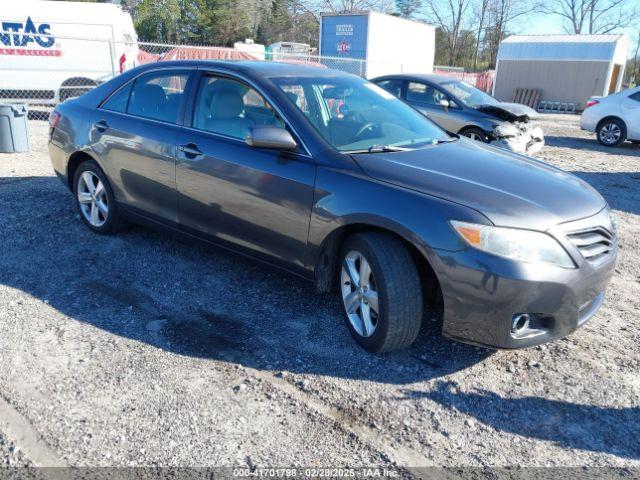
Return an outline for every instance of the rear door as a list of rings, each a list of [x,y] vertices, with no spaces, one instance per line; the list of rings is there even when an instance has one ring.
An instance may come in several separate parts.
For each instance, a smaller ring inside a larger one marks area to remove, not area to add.
[[[93,115],[93,124],[90,134],[90,141],[108,174],[115,192],[116,200],[139,212],[162,221],[178,222],[175,174],[175,161],[176,141],[184,110],[185,89],[190,75],[189,70],[162,70],[144,74],[123,87],[110,97]]]
[[[203,73],[194,102],[193,112],[178,136],[178,151],[176,175],[179,200],[179,218],[182,227],[195,233],[203,234],[222,243],[230,243],[285,265],[303,267],[314,189],[315,163],[302,147],[297,151],[287,152],[250,147],[244,142],[248,128],[259,125],[285,125],[284,121],[258,91],[237,78],[209,73]]]
[[[629,129],[628,134],[628,138],[635,140],[640,140],[640,88],[638,91],[623,99],[621,107],[624,120]]]

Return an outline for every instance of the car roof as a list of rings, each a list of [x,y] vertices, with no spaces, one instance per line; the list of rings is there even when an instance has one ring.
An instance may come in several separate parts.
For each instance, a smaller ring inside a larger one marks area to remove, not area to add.
[[[376,81],[384,79],[392,79],[411,80],[428,82],[439,85],[447,83],[458,80],[460,80],[455,77],[443,75],[431,74],[416,74],[405,74],[387,75],[373,79]]]
[[[162,61],[144,65],[144,67],[149,69],[158,68],[202,67],[219,68],[240,73],[251,76],[259,76],[269,78],[286,76],[303,77],[320,77],[353,76],[350,74],[342,71],[325,68],[324,65],[309,63],[311,64],[290,63],[278,61],[242,60],[176,60],[174,61]]]

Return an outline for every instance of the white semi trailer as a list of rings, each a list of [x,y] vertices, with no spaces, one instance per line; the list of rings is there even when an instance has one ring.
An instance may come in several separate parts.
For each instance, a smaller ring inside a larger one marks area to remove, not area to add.
[[[39,105],[56,104],[68,98],[79,95],[98,84],[136,65],[138,54],[137,36],[130,15],[114,4],[35,0],[15,1],[3,1],[0,10],[0,101],[15,101]]]
[[[328,66],[351,72],[369,78],[387,74],[406,73],[433,73],[435,50],[435,26],[394,16],[371,11],[347,14],[325,13],[321,14],[320,43],[320,56],[332,58],[322,61]]]

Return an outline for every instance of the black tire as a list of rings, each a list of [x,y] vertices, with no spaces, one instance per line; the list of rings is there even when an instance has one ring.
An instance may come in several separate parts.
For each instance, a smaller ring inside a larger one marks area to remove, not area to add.
[[[342,246],[337,270],[339,299],[343,306],[344,318],[350,333],[357,343],[369,352],[378,353],[391,351],[407,347],[413,343],[420,330],[423,314],[423,300],[420,280],[415,262],[402,241],[389,234],[378,232],[356,234],[348,238]],[[375,328],[370,336],[364,336],[357,332],[349,319],[343,296],[343,266],[347,255],[352,252],[358,252],[364,256],[370,265],[378,297],[379,312],[377,314]]]
[[[621,120],[616,118],[608,118],[600,122],[597,127],[596,132],[597,141],[602,145],[608,147],[614,147],[620,145],[626,140],[627,130],[625,123]],[[619,136],[615,136],[616,128],[619,132]],[[610,132],[610,135],[607,135],[606,131]]]
[[[485,143],[489,143],[489,137],[482,129],[475,127],[468,127],[460,130],[460,135]]]
[[[124,227],[127,223],[119,216],[112,188],[106,176],[97,163],[93,160],[87,160],[79,165],[74,175],[73,186],[73,190],[79,214],[82,220],[88,228],[97,233],[102,234],[111,234],[116,233]],[[81,178],[84,172],[89,172],[97,177],[104,186],[105,194],[107,200],[108,212],[102,224],[98,226],[91,224],[83,212],[79,198],[78,191]]]

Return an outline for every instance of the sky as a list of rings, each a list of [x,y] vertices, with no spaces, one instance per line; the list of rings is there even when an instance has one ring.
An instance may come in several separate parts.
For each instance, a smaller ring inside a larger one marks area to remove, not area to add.
[[[529,17],[524,21],[518,22],[514,21],[512,28],[514,33],[534,35],[535,34],[563,34],[567,33],[563,28],[562,18],[556,15],[538,13]],[[638,37],[639,24],[632,28],[627,28],[615,33],[626,33],[630,41],[629,52],[629,57],[633,57]]]

